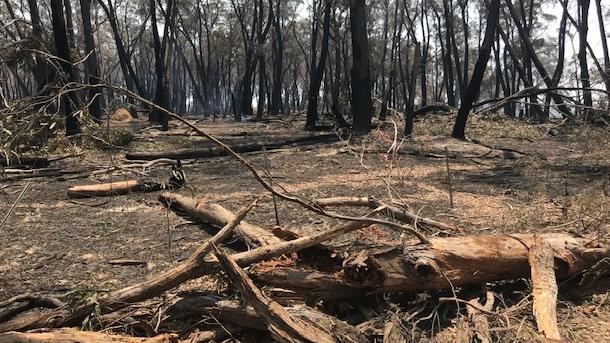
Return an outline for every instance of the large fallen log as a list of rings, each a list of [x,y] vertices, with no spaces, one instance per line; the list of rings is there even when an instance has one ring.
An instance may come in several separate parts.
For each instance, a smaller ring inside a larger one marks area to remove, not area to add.
[[[232,212],[217,204],[207,203],[201,200],[187,197],[174,193],[164,192],[159,197],[159,201],[174,210],[182,211],[198,222],[207,224],[211,224],[218,227],[223,227],[233,219],[234,215]],[[282,240],[276,237],[272,232],[258,226],[242,221],[235,229],[235,233],[249,245],[257,247],[274,244],[282,242]]]
[[[63,329],[55,331],[49,331],[25,333],[11,332],[0,334],[0,343],[80,343],[84,342],[91,343],[169,343],[178,342],[178,337],[174,334],[164,334],[150,338],[143,338],[118,335],[112,335],[103,333],[86,331],[81,331],[73,329]]]
[[[353,255],[346,259],[341,270],[333,274],[317,271],[275,266],[271,268],[263,264],[253,269],[258,279],[270,286],[280,287],[306,293],[311,296],[336,298],[342,296],[351,296],[356,292],[417,291],[435,289],[445,289],[472,284],[478,284],[502,280],[510,280],[528,277],[530,273],[528,250],[533,244],[537,236],[525,234],[521,235],[493,235],[462,237],[432,238],[429,245],[412,242],[374,252],[364,251]],[[552,248],[558,277],[567,277],[591,267],[602,258],[609,256],[610,248],[609,244],[567,234],[553,233],[540,235]]]
[[[243,153],[260,151],[264,148],[268,150],[280,149],[286,146],[297,145],[308,145],[340,141],[336,134],[325,134],[323,135],[314,135],[278,141],[273,141],[269,142],[261,141],[250,142],[243,144],[235,144],[230,146],[231,150],[237,153]],[[126,154],[126,160],[153,160],[162,158],[175,159],[190,159],[228,156],[229,154],[226,150],[216,146],[212,146],[208,148],[190,149],[180,149],[171,151],[151,152],[132,152]]]
[[[109,196],[120,195],[138,192],[151,192],[158,191],[164,188],[164,184],[153,182],[147,182],[136,180],[126,180],[117,182],[89,185],[83,185],[70,187],[67,192],[69,198],[84,198],[102,196]]]

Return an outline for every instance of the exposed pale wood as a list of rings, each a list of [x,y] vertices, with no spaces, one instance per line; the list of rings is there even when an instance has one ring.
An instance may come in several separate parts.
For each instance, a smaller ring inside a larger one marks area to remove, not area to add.
[[[50,331],[26,333],[15,332],[11,332],[0,334],[0,343],[81,343],[85,342],[90,343],[171,343],[178,342],[177,335],[171,334],[165,334],[150,338],[142,338],[108,334],[96,332],[85,331],[81,331],[73,329],[63,329],[55,331]]]
[[[558,326],[556,311],[558,288],[555,275],[555,264],[554,260],[555,256],[554,248],[551,243],[541,236],[534,243],[529,252],[529,260],[531,268],[531,273],[533,301],[533,312],[538,327],[538,331],[543,334],[547,341],[561,341],[561,337]]]
[[[148,192],[161,190],[164,186],[159,183],[149,182],[145,182],[137,180],[127,180],[121,181],[101,184],[75,186],[69,188],[67,193],[69,198],[82,198],[100,196],[107,196],[127,194],[133,192]]]
[[[281,305],[265,296],[260,290],[239,266],[224,252],[216,248],[216,255],[223,269],[227,275],[233,286],[239,290],[241,294],[254,309],[259,316],[266,322],[269,330],[275,338],[282,342],[299,342],[328,343],[337,341],[331,333],[323,331],[293,316],[285,309]]]
[[[400,318],[395,314],[391,313],[389,318],[384,327],[383,338],[383,343],[400,343],[407,342],[407,334],[404,329]]]
[[[342,271],[332,274],[307,270],[300,270],[288,267],[261,267],[253,269],[259,279],[271,286],[282,287],[323,297],[351,296],[355,292],[416,291],[434,289],[448,289],[452,287],[528,277],[530,273],[528,258],[528,251],[535,239],[535,235],[491,235],[464,237],[432,238],[430,246],[414,242],[406,243],[402,246],[391,247],[374,252],[364,252],[353,255],[345,261]],[[542,235],[553,249],[555,259],[559,261],[558,268],[558,276],[565,277],[581,271],[593,265],[601,259],[609,255],[609,245],[588,239],[567,234],[554,233]]]
[[[234,218],[234,214],[225,208],[217,204],[208,203],[201,200],[187,197],[180,194],[166,192],[159,195],[159,200],[166,205],[173,209],[186,212],[192,218],[201,223],[205,223],[220,227],[224,226]],[[272,232],[258,226],[242,221],[235,229],[235,233],[249,245],[255,247],[276,244],[283,241],[275,236]]]
[[[472,324],[474,326],[474,330],[470,338],[469,342],[490,343],[491,339],[489,328],[489,323],[487,319],[486,314],[481,312],[477,308],[482,308],[486,311],[490,312],[493,308],[495,298],[493,293],[487,291],[486,297],[486,301],[484,305],[480,304],[476,297],[468,302],[474,306],[467,306],[467,311],[469,320]]]

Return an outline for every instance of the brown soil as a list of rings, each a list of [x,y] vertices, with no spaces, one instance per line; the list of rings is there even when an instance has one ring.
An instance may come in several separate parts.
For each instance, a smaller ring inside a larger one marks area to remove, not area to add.
[[[545,135],[549,127],[518,123],[495,122],[474,118],[470,131],[485,145],[512,149],[528,154],[520,159],[457,157],[450,160],[455,207],[449,208],[445,159],[424,156],[362,152],[369,148],[390,147],[394,133],[392,127],[374,132],[370,137],[349,146],[347,142],[267,151],[270,172],[276,182],[291,192],[313,198],[336,196],[374,196],[381,199],[403,201],[420,214],[463,228],[466,234],[563,231],[606,236],[610,229],[610,133],[594,128],[561,128],[558,136]],[[198,226],[166,209],[157,201],[158,193],[141,194],[70,201],[65,194],[69,186],[144,177],[129,170],[83,179],[68,179],[60,177],[34,179],[29,189],[0,233],[0,300],[22,293],[63,294],[99,294],[140,281],[182,261],[209,236],[209,228]],[[247,170],[227,156],[187,162],[184,167],[189,186],[180,192],[216,202],[234,211],[264,192]],[[567,341],[610,341],[610,302],[607,288],[582,290],[575,297],[573,289],[561,290],[558,312],[561,332]],[[243,141],[287,137],[303,133],[296,126],[279,123],[243,123],[200,121],[198,127],[229,141]],[[137,128],[129,150],[157,150],[201,146],[210,144],[174,125],[169,133]],[[336,222],[307,212],[291,204],[279,202],[279,216],[282,227],[304,234],[328,228]],[[116,148],[108,151],[84,150],[85,154],[54,163],[69,169],[99,169],[121,163],[123,151]],[[382,244],[399,238],[400,233],[377,227],[339,238],[332,244],[347,251]],[[516,314],[509,329],[498,330],[494,337],[506,341],[530,341],[537,338],[529,304]],[[0,212],[2,219],[28,180],[0,182]],[[247,220],[267,228],[275,226],[273,203],[269,199],[248,216]],[[415,130],[432,136],[446,131],[449,119],[429,118],[419,122]],[[423,325],[428,337],[451,340],[451,324],[438,327],[433,321]],[[183,285],[182,290],[213,291],[217,285],[216,278],[205,278]],[[158,167],[145,177],[166,182],[170,175],[170,167]],[[142,266],[112,266],[108,261],[119,258],[147,261]],[[267,163],[262,152],[244,155],[262,169]],[[527,282],[510,285],[518,293],[528,294]],[[395,193],[390,195],[389,184]]]

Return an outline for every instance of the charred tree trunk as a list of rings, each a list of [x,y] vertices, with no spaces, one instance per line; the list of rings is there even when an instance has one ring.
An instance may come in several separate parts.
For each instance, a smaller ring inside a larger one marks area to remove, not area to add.
[[[465,139],[465,129],[468,116],[474,102],[479,95],[481,83],[488,63],[495,36],[496,28],[498,24],[499,14],[500,0],[492,0],[489,6],[489,10],[485,34],[473,72],[471,79],[461,101],[461,105],[459,109],[457,118],[452,133],[452,137],[460,139]]]
[[[590,0],[578,0],[579,14],[579,48],[578,57],[580,69],[580,77],[583,90],[583,103],[585,107],[583,110],[583,116],[586,120],[590,118],[590,114],[592,107],[592,94],[590,88],[591,86],[587,58],[587,45],[588,25],[588,21],[590,4]]]
[[[158,27],[156,4],[156,0],[150,0],[151,14],[151,26],[153,37],[153,41],[155,60],[155,69],[156,79],[154,97],[154,104],[167,110],[169,106],[168,93],[168,87],[166,73],[166,54],[169,37],[169,29],[172,25],[171,20],[175,13],[173,0],[168,0],[165,12],[164,34],[162,40],[159,34]],[[154,108],[149,119],[153,122],[159,123],[162,127],[163,132],[169,129],[168,117],[167,113]]]
[[[538,57],[534,49],[520,20],[516,10],[511,0],[504,0],[510,12],[512,19],[516,26],[521,39],[538,72],[548,88],[552,88],[552,81],[542,62]],[[573,118],[571,111],[565,104],[561,96],[554,92],[552,96],[554,102],[557,104],[559,110],[569,118]]]
[[[331,0],[325,0],[323,27],[323,32],[321,50],[319,60],[314,70],[314,65],[311,66],[312,70],[311,78],[309,86],[307,112],[306,129],[314,128],[318,119],[318,102],[320,87],[323,79],[329,48],[331,11],[332,7]],[[317,49],[314,45],[311,49]],[[313,63],[316,60],[312,60]]]
[[[595,0],[597,12],[598,22],[599,27],[604,59],[604,71],[602,75],[606,88],[606,90],[610,90],[610,57],[605,27],[604,21],[604,17],[602,13],[601,0]]]
[[[59,63],[62,69],[64,79],[69,82],[74,80],[74,74],[70,52],[69,43],[66,28],[63,4],[63,0],[51,0],[51,6],[52,24],[55,44],[57,57],[60,58]],[[65,122],[66,136],[71,136],[80,133],[80,122],[73,112],[72,106],[77,104],[78,100],[74,93],[70,91],[61,101],[61,110],[65,117]]]
[[[282,0],[277,0],[276,6],[272,16],[272,24],[274,29],[273,50],[273,78],[271,102],[271,115],[275,116],[279,115],[283,108],[281,94],[282,88],[283,72],[284,40],[282,32],[281,23],[282,15],[281,11]]]
[[[86,58],[87,74],[87,81],[89,85],[94,86],[89,89],[89,99],[90,103],[89,108],[89,114],[98,122],[101,118],[102,111],[101,104],[102,90],[96,86],[102,83],[99,72],[98,60],[96,51],[95,44],[91,22],[91,0],[80,0],[81,11],[83,27],[83,32],[85,47],[85,54],[89,56]]]
[[[125,48],[121,34],[118,26],[116,14],[112,0],[108,0],[108,6],[102,0],[98,0],[98,2],[104,11],[109,21],[113,34],[117,50],[117,54],[126,86],[128,90],[135,93],[136,91],[141,97],[146,97],[146,93],[142,87]]]
[[[350,20],[352,43],[353,64],[351,73],[352,97],[353,127],[354,134],[359,135],[369,134],[371,127],[372,110],[370,64],[368,33],[367,32],[367,16],[365,0],[350,0]]]

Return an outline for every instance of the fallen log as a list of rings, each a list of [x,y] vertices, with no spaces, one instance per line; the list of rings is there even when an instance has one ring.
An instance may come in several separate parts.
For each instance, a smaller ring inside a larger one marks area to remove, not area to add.
[[[529,252],[529,260],[531,268],[532,291],[533,297],[533,312],[537,324],[538,330],[545,338],[547,342],[558,342],[562,340],[559,331],[557,321],[556,309],[558,290],[555,274],[555,267],[553,247],[541,238],[535,241]]]
[[[231,221],[234,217],[233,213],[218,204],[207,203],[201,200],[187,197],[174,193],[164,192],[159,197],[159,201],[173,210],[186,212],[191,218],[200,223],[211,224],[218,227],[222,227]],[[235,229],[235,233],[245,242],[251,246],[257,247],[279,243],[283,241],[278,238],[271,232],[258,226],[242,221]]]
[[[451,158],[491,158],[514,159],[523,158],[526,154],[516,150],[487,146],[479,144],[474,141],[466,141],[443,137],[420,136],[403,142],[397,152],[398,154],[402,154],[431,157],[436,158],[446,158],[447,155]],[[373,149],[366,151],[387,153],[387,149]]]
[[[0,155],[0,166],[5,167],[19,167],[17,166],[32,168],[44,168],[48,167],[50,163],[47,158],[39,157],[21,157],[11,156],[7,157],[3,155]]]
[[[116,335],[112,335],[103,333],[86,331],[81,331],[73,329],[63,329],[55,331],[29,332],[27,333],[11,332],[0,334],[0,343],[80,343],[84,342],[91,343],[171,343],[178,342],[178,337],[174,334],[164,334],[150,338],[144,338]]]
[[[83,198],[103,196],[108,196],[121,195],[138,192],[152,192],[161,190],[165,188],[164,184],[153,182],[146,182],[138,180],[128,180],[124,181],[121,181],[109,183],[90,185],[85,185],[70,187],[67,192],[68,198]]]
[[[530,273],[528,257],[528,250],[534,243],[536,236],[525,234],[521,235],[493,235],[462,237],[430,238],[430,245],[409,243],[376,251],[363,251],[347,258],[341,270],[333,274],[317,271],[275,266],[271,269],[263,264],[253,269],[257,278],[270,286],[285,288],[324,298],[346,296],[351,296],[356,292],[418,291],[436,289],[447,289],[472,284],[478,284],[502,280],[510,280],[528,277]],[[563,278],[583,271],[610,254],[610,248],[608,244],[567,234],[553,233],[540,235],[552,247],[554,259],[557,263],[557,275]]]
[[[244,153],[260,151],[264,148],[267,150],[273,150],[292,145],[308,145],[340,141],[336,134],[325,134],[323,135],[314,135],[278,141],[273,141],[269,142],[261,141],[250,142],[243,144],[236,144],[229,146],[235,153]],[[172,160],[181,159],[179,160],[202,158],[228,156],[229,154],[225,149],[214,146],[208,148],[190,149],[180,149],[171,151],[151,152],[136,152],[126,153],[126,160],[154,160],[163,158],[174,159]]]

